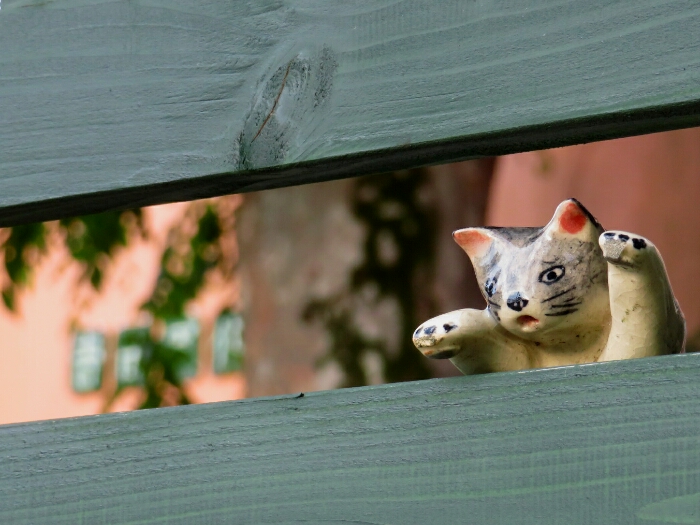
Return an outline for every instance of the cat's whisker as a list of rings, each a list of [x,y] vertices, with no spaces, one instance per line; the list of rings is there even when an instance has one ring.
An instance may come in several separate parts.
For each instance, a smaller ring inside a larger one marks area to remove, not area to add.
[[[589,277],[589,280],[592,284],[595,280],[595,279],[603,273],[603,271],[598,271],[594,273]]]
[[[576,301],[580,298],[575,297],[571,297],[571,298],[564,300],[563,300],[561,304],[565,304],[570,303],[574,301]]]
[[[554,313],[548,313],[544,315],[546,316],[564,316],[578,311],[578,309],[569,309],[571,310],[566,310]]]
[[[578,302],[571,302],[554,305],[551,305],[550,308],[569,308],[582,304],[582,300]]]
[[[562,296],[572,291],[577,287],[573,285],[573,287],[554,295],[542,301],[541,302],[541,303],[545,303]]]
[[[502,308],[501,307],[500,305],[494,302],[489,300],[488,303],[489,305],[494,307],[498,309]]]

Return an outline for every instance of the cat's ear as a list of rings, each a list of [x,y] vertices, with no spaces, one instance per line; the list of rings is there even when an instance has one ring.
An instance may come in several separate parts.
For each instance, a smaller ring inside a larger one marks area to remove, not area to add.
[[[560,204],[557,208],[552,219],[544,229],[545,234],[559,236],[576,237],[596,240],[600,234],[602,228],[593,216],[576,199],[568,199]]]
[[[495,240],[492,232],[484,228],[465,228],[453,232],[453,237],[459,246],[465,251],[472,261],[483,257],[489,249]]]

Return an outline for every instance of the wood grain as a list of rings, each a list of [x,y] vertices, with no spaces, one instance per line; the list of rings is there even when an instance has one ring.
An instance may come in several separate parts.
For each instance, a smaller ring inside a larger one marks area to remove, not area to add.
[[[393,525],[437,523],[628,524],[697,523],[697,509],[700,504],[700,355],[682,355],[552,369],[454,378],[280,397],[98,416],[0,427],[0,522],[14,524],[219,524],[316,524],[349,523]]]
[[[586,1],[566,0],[442,0],[298,0],[294,1],[168,0],[4,0],[0,14],[0,224],[5,225],[92,212],[298,184],[433,163],[563,145],[700,124],[700,8],[695,0]]]

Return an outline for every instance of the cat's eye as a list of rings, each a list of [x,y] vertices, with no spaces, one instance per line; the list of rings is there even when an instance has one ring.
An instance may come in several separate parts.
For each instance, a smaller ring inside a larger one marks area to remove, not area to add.
[[[539,281],[546,284],[550,284],[554,283],[558,281],[564,276],[565,272],[564,266],[558,265],[549,268],[543,271],[539,276]]]
[[[485,286],[485,291],[487,295],[489,298],[493,296],[495,292],[495,290],[497,279],[495,278],[492,279],[490,278],[486,281]]]

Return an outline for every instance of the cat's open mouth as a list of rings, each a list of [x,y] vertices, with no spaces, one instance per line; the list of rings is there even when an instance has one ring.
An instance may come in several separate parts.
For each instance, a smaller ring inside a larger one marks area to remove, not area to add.
[[[517,318],[518,324],[523,328],[528,329],[532,329],[536,328],[539,323],[539,320],[531,316],[527,315],[522,315]]]

